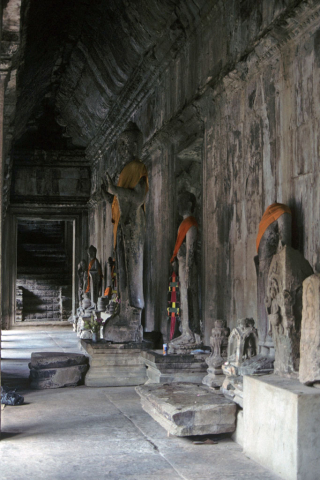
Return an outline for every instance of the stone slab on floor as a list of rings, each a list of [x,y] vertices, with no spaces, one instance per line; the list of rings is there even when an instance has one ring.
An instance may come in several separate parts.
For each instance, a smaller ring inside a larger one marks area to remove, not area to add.
[[[140,395],[142,408],[155,420],[172,435],[183,436],[226,433],[235,431],[236,413],[237,408],[234,402],[227,399],[221,394],[212,391],[209,387],[196,385],[191,383],[181,383],[159,385],[152,384],[136,387],[136,391]]]
[[[135,386],[144,384],[147,380],[146,367],[141,356],[144,345],[131,343],[115,344],[108,342],[103,342],[94,343],[90,340],[80,339],[82,349],[88,353],[90,360],[89,359],[90,368],[85,379],[85,385],[91,387],[124,386]]]
[[[30,386],[34,389],[60,388],[70,386],[75,386],[83,384],[85,375],[88,369],[88,357],[82,354],[54,352],[35,352],[31,354],[31,360],[29,364],[30,372]]]
[[[320,478],[320,389],[303,385],[297,380],[288,379],[272,375],[259,377],[245,376],[244,381],[244,452],[255,461],[268,468],[285,480],[314,480]]]
[[[209,356],[209,354],[190,355],[174,354],[163,355],[161,350],[156,351],[143,351],[141,355],[147,368],[147,384],[156,383],[187,382],[201,384],[204,376],[206,375],[208,366],[205,362],[205,358]]]

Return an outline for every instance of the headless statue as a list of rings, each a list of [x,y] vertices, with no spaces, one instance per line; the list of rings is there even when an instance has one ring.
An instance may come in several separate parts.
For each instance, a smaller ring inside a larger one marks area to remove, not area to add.
[[[199,315],[198,292],[198,278],[195,255],[196,257],[196,251],[198,232],[198,225],[196,220],[192,213],[195,207],[195,197],[192,193],[184,192],[178,196],[178,212],[184,218],[180,225],[173,255],[171,259],[171,263],[178,261],[179,283],[180,283],[181,335],[170,342],[170,351],[174,351],[176,346],[193,346],[200,343],[200,326]]]
[[[89,262],[87,276],[87,284],[86,293],[90,293],[91,305],[88,309],[96,309],[98,297],[101,295],[102,279],[102,272],[100,264],[96,257],[97,250],[92,244],[88,250]]]
[[[116,255],[118,289],[120,300],[120,313],[108,321],[104,328],[104,339],[116,342],[124,342],[131,341],[138,342],[142,341],[141,313],[144,307],[143,282],[143,254],[145,238],[145,210],[144,205],[148,187],[148,177],[146,167],[138,158],[142,145],[142,137],[141,133],[134,124],[130,123],[127,128],[120,136],[117,143],[117,151],[119,162],[126,165],[121,172],[117,186],[113,183],[107,172],[102,190],[105,199],[108,193],[114,195],[112,207],[112,220],[114,224],[114,244]]]
[[[273,352],[273,343],[271,333],[271,327],[269,324],[265,302],[268,286],[268,275],[273,256],[281,251],[284,245],[291,246],[291,212],[289,207],[283,204],[277,203],[273,203],[266,210],[260,222],[256,245],[258,254],[255,258],[256,269],[257,273],[257,286],[258,328],[260,349],[263,356]]]

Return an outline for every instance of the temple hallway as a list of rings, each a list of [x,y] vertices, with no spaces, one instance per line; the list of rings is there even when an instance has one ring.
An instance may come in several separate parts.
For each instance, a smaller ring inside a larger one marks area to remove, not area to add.
[[[193,445],[194,438],[167,437],[167,432],[142,410],[139,399],[133,387],[93,388],[83,387],[33,391],[27,389],[28,363],[32,351],[78,351],[76,335],[68,330],[32,330],[2,331],[2,353],[3,383],[9,378],[11,385],[19,380],[25,399],[25,405],[7,408],[2,411],[2,440],[0,444],[0,480],[25,480],[30,478],[34,480],[86,479],[131,480],[238,480],[242,479],[259,480],[276,480],[276,477],[246,457],[239,446],[226,436],[211,436],[219,443],[212,445]]]

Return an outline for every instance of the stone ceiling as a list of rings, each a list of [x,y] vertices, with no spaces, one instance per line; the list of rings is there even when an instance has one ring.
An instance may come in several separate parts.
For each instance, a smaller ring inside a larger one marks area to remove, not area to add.
[[[158,75],[159,69],[166,64],[166,59],[172,58],[203,15],[205,8],[218,2],[199,0],[23,0],[21,11],[21,32],[20,63],[17,79],[17,103],[14,130],[15,145],[24,145],[40,128],[44,137],[46,128],[48,137],[51,131],[70,142],[75,147],[85,148],[95,143],[95,138],[122,117],[134,112],[135,105],[134,100],[144,95],[148,90],[148,83]]]

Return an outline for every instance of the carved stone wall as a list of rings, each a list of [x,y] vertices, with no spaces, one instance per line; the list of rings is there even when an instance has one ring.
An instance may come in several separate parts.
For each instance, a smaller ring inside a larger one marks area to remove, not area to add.
[[[239,27],[232,26],[232,33],[227,33],[231,20],[226,18],[226,12],[217,6],[212,15],[188,39],[185,47],[160,75],[158,84],[149,91],[132,116],[144,135],[143,159],[149,169],[150,190],[147,202],[147,233],[145,267],[146,323],[149,330],[162,328],[164,334],[168,261],[173,246],[177,220],[175,216],[176,170],[179,154],[195,142],[201,144],[201,178],[196,180],[203,200],[200,214],[202,267],[202,318],[205,328],[205,340],[208,344],[214,318],[225,318],[230,328],[236,327],[236,318],[256,317],[256,274],[253,258],[256,253],[255,244],[259,221],[267,205],[275,201],[287,203],[293,211],[293,247],[301,251],[316,271],[320,266],[319,250],[320,242],[315,220],[320,217],[320,208],[315,187],[319,184],[318,139],[319,56],[320,8],[316,1],[287,10],[278,3],[261,1],[246,10],[234,10]],[[107,135],[103,134],[98,139],[99,149],[88,147],[88,153],[93,155],[97,180],[107,168],[114,176],[122,170],[117,164],[113,145]],[[100,205],[92,208],[91,236],[97,238],[110,238],[110,211],[106,218],[106,234],[99,233],[103,210]],[[102,254],[107,260],[111,243],[110,239],[106,252]]]

